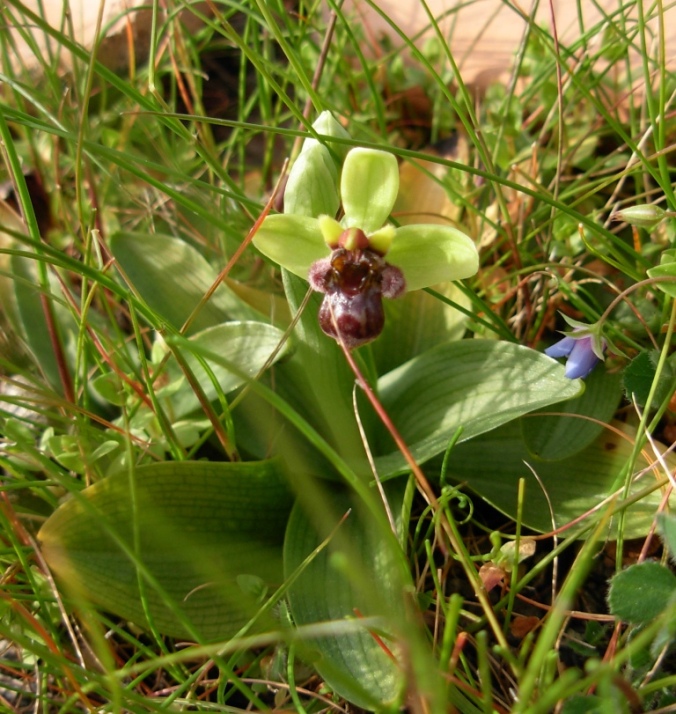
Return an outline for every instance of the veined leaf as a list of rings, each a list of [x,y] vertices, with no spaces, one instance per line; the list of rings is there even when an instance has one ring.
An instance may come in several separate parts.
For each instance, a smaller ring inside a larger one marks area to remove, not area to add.
[[[464,313],[449,306],[439,299],[423,291],[412,291],[394,300],[384,300],[386,319],[382,335],[370,346],[380,374],[383,374],[399,366],[405,362],[442,343],[459,340],[465,331],[468,318]],[[470,305],[469,299],[451,282],[435,288],[440,292],[460,305],[469,309]]]
[[[289,590],[289,601],[294,621],[298,626],[330,621],[335,622],[337,634],[312,640],[308,645],[320,654],[313,664],[324,679],[337,693],[363,708],[377,710],[401,698],[404,679],[403,664],[396,659],[400,654],[395,632],[405,618],[404,589],[398,576],[401,572],[394,549],[399,547],[396,539],[383,533],[371,514],[364,511],[345,488],[331,487],[329,500],[334,515],[324,513],[324,504],[317,502],[315,512],[310,513],[298,502],[289,520],[284,549],[285,572],[288,578],[321,543],[338,523],[341,515],[350,511],[326,549],[318,553]],[[400,510],[406,482],[401,479],[388,485],[391,494],[393,486],[395,495],[390,504],[395,514]],[[378,625],[357,630],[350,628],[340,633],[340,623],[349,621],[353,626],[355,618],[378,618]]]
[[[36,262],[22,256],[13,255],[10,260],[11,271],[16,278],[14,282],[15,304],[21,333],[30,350],[35,363],[56,391],[62,392],[61,378],[50,330],[49,331],[41,294],[45,291],[50,292],[54,289],[50,282],[43,291],[39,284],[36,266]],[[51,302],[58,336],[65,348],[69,331],[76,333],[77,326],[69,313],[50,296],[47,297]]]
[[[669,568],[655,562],[642,562],[631,566],[615,575],[611,582],[608,598],[611,613],[624,621],[632,624],[647,625],[663,613],[676,596],[676,577]]]
[[[239,587],[243,576],[252,576],[265,585],[278,585],[282,582],[281,542],[292,503],[278,460],[251,463],[169,462],[138,467],[133,473],[120,472],[76,494],[53,513],[38,534],[47,563],[77,603],[89,603],[147,627],[149,615],[155,628],[163,634],[210,639],[230,637],[254,616],[261,604],[248,588]]]
[[[216,399],[219,393],[227,394],[243,384],[247,376],[253,378],[274,354],[273,363],[286,354],[285,348],[275,353],[283,338],[283,333],[273,326],[258,322],[230,322],[206,329],[190,337],[182,350],[187,364],[199,382],[205,394],[210,401]],[[199,408],[199,402],[190,385],[186,381],[180,389],[169,397],[172,405],[172,414],[174,418],[180,418]],[[238,375],[213,360],[205,360],[212,374],[208,375],[200,360],[189,351],[189,344],[194,344],[198,354],[200,350],[213,353],[223,357],[225,363],[233,365],[238,371]],[[170,361],[168,367],[171,376],[177,378],[181,373],[180,369],[174,361]]]
[[[458,481],[465,483],[487,501],[512,518],[516,518],[519,479],[524,478],[526,485],[522,519],[524,525],[542,532],[547,532],[585,514],[622,487],[617,480],[631,456],[636,435],[625,428],[627,439],[615,431],[607,430],[583,450],[562,459],[543,461],[530,454],[523,439],[522,426],[518,420],[453,448],[450,462],[449,476]],[[623,531],[624,538],[643,537],[652,526],[663,494],[659,488],[626,509]],[[655,474],[648,472],[645,477],[632,487],[632,494],[654,483]],[[616,539],[619,516],[611,519],[608,538]],[[642,456],[635,468],[639,470],[647,467],[648,463]],[[607,508],[613,508],[622,499],[618,496],[615,503],[608,503]]]
[[[521,420],[525,443],[532,454],[542,459],[563,459],[584,449],[599,436],[613,417],[622,395],[621,380],[619,375],[609,373],[598,368],[585,379],[585,390],[581,396],[559,404],[555,404],[545,410],[560,413],[555,415],[540,414],[536,412]]]
[[[515,419],[526,413],[578,395],[583,387],[581,381],[564,378],[564,367],[538,351],[510,343],[486,340],[464,340],[442,345],[415,358],[382,377],[378,384],[381,401],[417,460],[423,462],[444,451],[457,430],[461,429],[460,441],[465,441]],[[381,455],[375,462],[382,477],[393,475],[405,469],[405,461],[399,452],[393,451],[393,445],[389,442],[375,446]]]
[[[180,328],[198,305],[217,278],[217,272],[198,251],[184,241],[165,235],[120,232],[111,237],[110,249],[131,285],[147,303],[155,311],[176,328]],[[208,301],[201,308],[189,330],[189,335],[228,320],[254,320],[261,316],[236,297],[225,285],[221,283]]]

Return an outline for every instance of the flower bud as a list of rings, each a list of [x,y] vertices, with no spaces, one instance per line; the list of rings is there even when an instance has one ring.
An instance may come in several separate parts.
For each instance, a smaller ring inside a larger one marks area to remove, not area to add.
[[[631,225],[645,228],[649,230],[656,227],[665,217],[665,211],[656,205],[652,204],[646,204],[644,205],[637,205],[625,208],[615,212],[611,216],[612,220],[625,222]]]

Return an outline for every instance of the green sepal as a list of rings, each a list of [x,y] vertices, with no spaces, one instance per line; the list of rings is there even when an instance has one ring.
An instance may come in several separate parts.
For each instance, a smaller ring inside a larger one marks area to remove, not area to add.
[[[305,146],[299,155],[290,171],[284,195],[284,213],[288,215],[311,216],[315,217],[322,214],[335,216],[340,204],[340,198],[338,192],[338,171],[335,163],[328,148],[313,139],[311,144]]]
[[[387,262],[403,270],[406,281],[406,290],[411,291],[441,283],[466,278],[475,274],[479,267],[479,258],[477,249],[472,239],[457,229],[447,226],[429,224],[404,226],[397,229],[395,238],[387,255]]]
[[[295,215],[273,215],[266,218],[254,237],[253,242],[257,249],[271,260],[298,276],[307,279],[309,267],[314,262],[329,255],[330,250],[324,241],[320,228],[318,219],[312,217]]]
[[[354,148],[348,152],[343,165],[341,180],[341,196],[345,215],[343,226],[361,228],[367,235],[382,227],[392,210],[399,190],[399,172],[396,158],[391,154],[378,150],[362,148]]]
[[[333,137],[348,140],[351,138],[349,134],[333,116],[330,111],[323,111],[319,116],[312,126],[315,132],[319,135],[325,137]],[[337,159],[342,164],[349,149],[347,144],[326,141],[326,144],[331,152]],[[304,141],[303,150],[314,143],[318,143],[316,139],[309,138]]]

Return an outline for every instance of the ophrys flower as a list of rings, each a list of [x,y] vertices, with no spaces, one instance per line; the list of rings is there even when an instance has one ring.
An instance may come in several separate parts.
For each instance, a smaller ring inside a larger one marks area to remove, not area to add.
[[[399,187],[398,160],[391,154],[376,149],[353,148],[346,155],[341,171],[339,196],[344,212],[340,222],[330,215],[304,215],[288,213],[266,217],[254,239],[254,244],[263,254],[291,272],[309,280],[312,288],[325,294],[319,317],[323,331],[353,348],[375,339],[382,330],[384,318],[382,298],[394,298],[408,291],[471,276],[478,271],[478,253],[472,239],[451,226],[421,224],[398,227],[386,223],[394,205]],[[327,167],[333,159],[327,148],[312,139],[309,150],[302,153],[291,174],[295,194],[284,201],[288,208],[331,205],[332,188],[328,183],[332,172]],[[299,163],[310,178],[306,185],[294,170]]]

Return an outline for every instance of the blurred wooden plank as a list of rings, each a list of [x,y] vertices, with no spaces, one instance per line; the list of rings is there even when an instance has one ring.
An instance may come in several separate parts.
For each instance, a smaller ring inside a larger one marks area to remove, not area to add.
[[[101,30],[98,36],[97,58],[107,66],[119,70],[128,66],[132,57],[136,63],[147,60],[150,45],[151,3],[146,0],[58,0],[23,0],[23,4],[27,9],[44,18],[50,26],[57,29],[88,50],[97,44],[97,27],[99,12],[101,12]],[[17,10],[6,6],[4,10],[6,21],[13,19],[9,28],[10,37],[17,50],[11,61],[14,72],[22,67],[32,71],[39,71],[42,63],[47,62],[53,67],[63,71],[69,71],[73,60],[70,53],[34,24],[26,21]],[[191,31],[201,24],[191,11],[182,11],[179,18]],[[23,36],[27,32],[32,40],[28,43]]]
[[[427,0],[427,6],[434,17],[438,18],[441,31],[451,47],[454,59],[460,70],[464,83],[483,85],[498,78],[507,79],[515,57],[528,25],[527,18],[532,14],[533,0]],[[584,48],[588,56],[598,52],[604,39],[604,31],[623,18],[624,28],[619,35],[637,32],[638,6],[641,1],[646,12],[652,7],[652,16],[646,24],[651,35],[647,52],[655,61],[659,54],[658,38],[659,22],[653,3],[638,0],[637,2],[623,2],[621,0],[581,0],[582,17],[578,17],[578,3],[573,0],[540,0],[534,17],[539,26],[546,28],[551,35],[554,26],[560,43],[572,47],[581,35],[597,28]],[[420,48],[427,39],[435,35],[421,0],[381,0],[376,4],[408,37],[416,37],[416,45]],[[397,47],[403,43],[384,19],[363,0],[348,0],[342,10],[364,29],[372,48],[376,48],[380,34],[387,34]],[[664,13],[667,65],[671,71],[676,71],[676,4],[665,4],[668,9]],[[640,38],[636,36],[630,53],[634,66],[640,62]],[[580,59],[583,57],[582,47],[575,52]],[[618,65],[616,72],[624,68]]]
[[[439,18],[441,30],[448,41],[465,83],[482,85],[499,78],[506,78],[527,27],[526,17],[531,15],[532,0],[517,1],[495,0],[426,0],[433,17]],[[656,4],[640,0],[623,3],[619,0],[581,0],[582,18],[578,17],[577,2],[570,0],[540,0],[535,16],[537,23],[551,31],[554,24],[560,41],[569,47],[585,32],[594,27],[598,28],[584,50],[590,54],[598,51],[604,36],[604,30],[624,16],[626,33],[637,29],[638,5],[642,1],[646,12]],[[108,66],[119,69],[128,66],[132,44],[136,62],[147,58],[150,39],[150,4],[145,0],[103,0],[102,29],[97,57]],[[63,8],[70,7],[68,34],[84,47],[91,48],[96,42],[97,17],[102,3],[91,0],[24,0],[25,6],[39,14],[42,5],[45,19],[53,27],[67,28]],[[410,37],[416,36],[416,45],[421,46],[433,33],[422,0],[379,0],[376,5]],[[385,33],[397,44],[402,43],[382,17],[363,0],[347,0],[342,10],[364,29],[370,45],[376,51],[379,36]],[[62,49],[56,53],[54,42],[35,26],[24,26],[22,30],[30,32],[42,58],[51,55],[49,61],[67,71],[73,59]],[[669,4],[664,16],[668,69],[676,71],[676,4]],[[22,64],[32,70],[39,68],[39,61],[16,27],[10,27],[10,33],[19,51],[12,64],[16,67]],[[649,53],[652,58],[658,58],[658,19],[654,9],[648,24],[651,35]],[[183,11],[180,19],[194,30],[199,20],[190,12]],[[636,37],[631,55],[635,63],[640,62],[640,39]],[[581,58],[582,49],[575,54]]]

